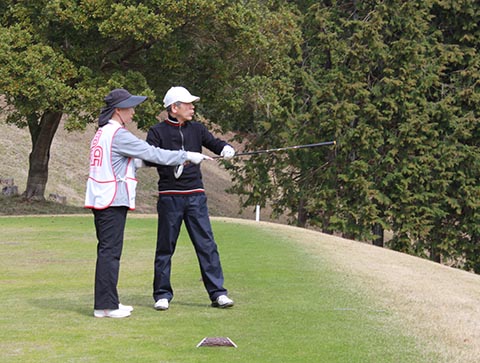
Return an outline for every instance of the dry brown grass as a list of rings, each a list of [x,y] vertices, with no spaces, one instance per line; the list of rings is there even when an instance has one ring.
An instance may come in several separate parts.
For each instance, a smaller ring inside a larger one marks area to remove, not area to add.
[[[46,188],[45,198],[52,192],[66,197],[69,205],[79,207],[83,206],[85,187],[88,171],[89,145],[95,131],[94,125],[90,125],[84,132],[68,132],[64,129],[62,121],[52,143],[49,167],[49,178]],[[0,153],[2,157],[2,164],[0,168],[0,178],[13,178],[21,194],[25,190],[28,171],[28,157],[31,150],[31,143],[28,129],[21,129],[4,123],[4,115],[0,114]],[[209,199],[209,210],[211,215],[251,219],[255,219],[255,208],[241,209],[238,196],[227,194],[226,190],[231,184],[231,178],[228,172],[216,161],[202,162],[202,171],[207,195]],[[152,168],[139,169],[137,176],[139,180],[137,190],[136,213],[156,213],[156,189],[157,177],[156,170]],[[261,214],[262,220],[284,223],[287,219],[283,218],[274,220],[270,218],[270,209],[266,208]],[[141,139],[145,139],[146,133],[137,129],[134,123],[128,128]]]

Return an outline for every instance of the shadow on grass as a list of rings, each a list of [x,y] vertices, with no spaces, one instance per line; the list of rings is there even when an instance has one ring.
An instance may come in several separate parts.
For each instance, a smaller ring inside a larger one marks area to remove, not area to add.
[[[125,304],[137,306],[142,307],[153,307],[155,302],[153,298],[150,294],[133,294],[123,293],[119,291],[121,302]],[[200,308],[211,307],[211,303],[207,296],[204,303],[195,301],[189,301],[184,299],[184,297],[176,297],[170,301],[170,306],[180,306]]]
[[[90,295],[80,295],[76,298],[71,298],[67,297],[57,298],[48,297],[32,299],[31,302],[34,306],[47,311],[64,311],[75,312],[80,315],[87,316],[92,316],[93,312],[93,297]]]
[[[45,311],[63,311],[74,312],[79,315],[91,317],[93,313],[93,295],[80,295],[77,297],[70,297],[54,298],[50,297],[38,298],[30,300],[30,303],[34,306]],[[125,294],[121,299],[122,303],[134,306],[134,308],[149,308],[154,310],[154,302],[152,297],[151,300],[145,295],[131,295]],[[179,306],[195,308],[208,308],[215,309],[208,303],[196,303],[174,300],[172,300],[171,307]]]

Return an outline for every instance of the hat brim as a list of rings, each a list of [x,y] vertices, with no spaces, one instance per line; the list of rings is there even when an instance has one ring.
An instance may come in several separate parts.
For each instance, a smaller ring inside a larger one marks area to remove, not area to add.
[[[173,100],[168,103],[165,103],[164,101],[164,107],[167,107],[177,102],[188,103],[192,103],[200,100],[200,97],[195,96],[191,95],[192,96],[187,96],[180,98],[182,99]]]
[[[118,108],[131,108],[136,106],[145,101],[148,98],[145,96],[138,96],[132,95],[132,96],[123,101],[122,101],[119,103],[114,105],[113,107]]]
[[[194,96],[193,95],[177,100],[183,103],[190,103],[195,102],[200,100],[200,97]]]

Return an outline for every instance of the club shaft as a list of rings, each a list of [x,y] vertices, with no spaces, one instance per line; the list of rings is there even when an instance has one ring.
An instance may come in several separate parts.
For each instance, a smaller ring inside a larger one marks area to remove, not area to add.
[[[240,153],[236,153],[235,156],[245,156],[258,154],[271,153],[281,151],[292,150],[306,148],[311,148],[320,146],[335,145],[336,145],[336,141],[325,141],[327,142],[322,142],[309,144],[299,145],[286,147],[276,148],[261,150],[246,152]]]

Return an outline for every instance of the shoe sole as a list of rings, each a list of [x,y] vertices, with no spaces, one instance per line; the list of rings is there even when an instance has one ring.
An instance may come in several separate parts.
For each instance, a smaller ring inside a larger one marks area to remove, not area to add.
[[[130,316],[130,314],[125,316],[116,316],[100,315],[95,315],[94,313],[94,317],[97,318],[125,318]]]
[[[222,305],[221,305],[216,302],[212,302],[211,306],[216,308],[220,308],[222,309],[232,307],[234,306],[234,303],[229,303]]]
[[[165,306],[167,307],[163,306],[158,306],[158,307],[154,305],[154,309],[160,311],[164,311],[169,309],[169,305]]]
[[[169,309],[167,306],[167,308],[163,307],[155,307],[154,305],[154,309],[158,311],[165,311]]]

